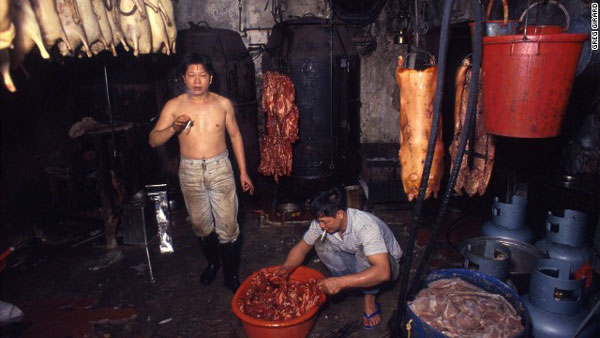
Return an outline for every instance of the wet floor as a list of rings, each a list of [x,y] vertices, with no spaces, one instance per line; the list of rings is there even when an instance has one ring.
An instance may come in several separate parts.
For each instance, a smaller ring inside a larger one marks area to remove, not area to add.
[[[2,337],[61,337],[74,336],[107,337],[246,337],[241,323],[231,310],[232,293],[224,287],[221,272],[214,283],[208,286],[201,285],[199,279],[205,260],[187,218],[186,210],[179,209],[172,213],[172,234],[175,253],[160,254],[157,239],[149,246],[151,265],[155,281],[151,283],[145,247],[120,244],[117,249],[106,250],[102,236],[73,247],[73,242],[36,244],[23,248],[9,259],[10,268],[0,274],[2,286],[1,299],[19,306],[26,314],[20,322],[2,328]],[[283,222],[259,214],[259,207],[246,205],[240,215],[241,237],[242,242],[240,276],[242,280],[263,267],[281,264],[289,251],[301,238],[309,223],[301,217]],[[382,324],[373,330],[366,331],[359,327],[362,320],[362,294],[350,291],[328,300],[318,313],[318,317],[309,337],[388,337],[387,324],[398,304],[400,283],[394,282],[384,288],[378,297],[382,307]],[[476,217],[465,217],[466,213],[449,213],[447,226],[453,227],[450,232],[442,231],[439,240],[438,250],[430,262],[434,268],[460,266],[462,258],[454,248],[463,239],[477,236],[482,221]],[[388,223],[401,245],[405,249],[413,204],[400,203],[375,206],[373,213]],[[422,248],[428,241],[430,230],[427,224],[431,224],[438,206],[425,204],[424,225],[418,234],[415,260],[419,261]],[[328,274],[313,251],[304,264]],[[71,224],[72,230],[82,231],[83,225]]]

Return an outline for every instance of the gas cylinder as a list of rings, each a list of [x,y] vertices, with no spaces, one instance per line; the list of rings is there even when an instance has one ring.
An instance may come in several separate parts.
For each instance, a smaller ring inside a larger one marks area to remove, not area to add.
[[[571,264],[566,261],[547,259],[540,259],[535,262],[530,281],[529,294],[522,298],[531,317],[533,337],[555,338],[564,337],[571,337],[585,318],[588,312],[584,310],[582,293],[585,281],[581,279],[577,280],[571,279]],[[599,328],[595,321],[590,321],[577,337],[593,337]]]
[[[492,219],[484,224],[482,228],[482,236],[499,237],[515,239],[528,243],[532,243],[534,239],[534,235],[533,230],[525,225],[525,219],[527,203],[527,198],[515,194],[510,202],[504,203],[500,202],[498,197],[495,197],[492,207]]]
[[[563,218],[549,211],[546,220],[546,237],[536,242],[535,246],[547,253],[549,258],[571,262],[571,273],[573,273],[582,267],[591,257],[592,251],[592,247],[586,243],[586,224],[587,218],[585,213],[575,210],[565,209]]]
[[[461,247],[461,253],[465,256],[464,264],[464,268],[469,269],[474,269],[480,272],[493,276],[503,282],[507,282],[510,272],[511,252],[508,247],[494,240],[485,240],[479,245],[468,244]],[[510,282],[508,286],[512,286]]]

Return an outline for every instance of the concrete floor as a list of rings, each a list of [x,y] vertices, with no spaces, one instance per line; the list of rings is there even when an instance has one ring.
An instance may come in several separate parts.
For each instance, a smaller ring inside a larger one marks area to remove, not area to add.
[[[172,233],[175,253],[160,255],[156,239],[149,247],[155,281],[150,283],[144,247],[120,244],[116,250],[105,250],[102,237],[75,247],[70,243],[55,245],[33,245],[14,254],[9,260],[11,267],[0,274],[2,285],[1,299],[19,306],[27,314],[20,322],[4,327],[0,333],[5,337],[39,337],[41,331],[45,337],[76,336],[83,333],[93,337],[246,337],[241,323],[231,310],[232,293],[222,286],[223,280],[220,273],[215,282],[207,287],[199,284],[199,276],[206,262],[186,217],[186,210],[173,212]],[[240,214],[242,241],[240,276],[242,280],[261,268],[282,263],[288,252],[302,236],[308,225],[308,221],[302,221],[302,216],[287,223],[268,222],[256,212],[260,208],[247,206]],[[329,299],[319,312],[318,317],[309,337],[325,337],[355,322],[362,323],[362,294],[348,291],[344,295]],[[373,213],[388,223],[404,249],[406,245],[413,204],[376,205]],[[366,331],[359,328],[345,337],[384,337],[389,334],[386,325],[398,305],[400,283],[396,282],[385,287],[377,298],[382,306],[382,325],[371,331]],[[481,219],[464,214],[450,213],[447,224],[461,216],[461,226],[453,229],[450,243],[459,244],[461,240],[478,235]],[[443,230],[439,239],[439,249],[430,262],[434,268],[460,266],[462,259],[459,253],[451,247]],[[428,242],[431,222],[437,213],[437,205],[426,203],[423,215],[425,224],[418,234],[414,261],[418,261],[424,245]],[[313,252],[305,263],[309,266],[327,273]],[[81,230],[81,225],[71,224],[72,229]],[[133,319],[129,311],[136,313]]]

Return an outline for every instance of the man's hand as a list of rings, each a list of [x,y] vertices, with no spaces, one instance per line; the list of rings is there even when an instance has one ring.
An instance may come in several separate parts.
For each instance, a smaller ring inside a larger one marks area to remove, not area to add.
[[[284,265],[282,265],[274,271],[275,274],[282,277],[283,278],[287,278],[291,272],[292,269]]]
[[[341,277],[332,277],[321,280],[319,283],[319,286],[323,292],[324,292],[329,295],[334,295],[340,292],[344,287]]]
[[[184,114],[177,116],[177,117],[173,123],[172,126],[176,133],[178,134],[185,130],[186,128],[190,129],[192,125],[193,127],[193,121],[192,121],[190,116]]]
[[[250,192],[248,193],[252,196],[254,191],[254,187],[252,182],[248,175],[246,173],[242,173],[240,176],[240,180],[241,186],[244,192]]]

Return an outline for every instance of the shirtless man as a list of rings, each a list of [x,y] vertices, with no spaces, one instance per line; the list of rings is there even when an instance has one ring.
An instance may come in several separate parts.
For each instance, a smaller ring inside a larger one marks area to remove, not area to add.
[[[181,157],[179,176],[181,188],[194,232],[199,238],[208,263],[200,278],[202,284],[207,285],[213,282],[222,262],[225,286],[235,292],[240,283],[237,272],[239,261],[236,242],[239,235],[239,227],[237,221],[238,203],[234,177],[226,146],[225,130],[229,135],[240,172],[240,181],[243,191],[253,194],[254,188],[252,182],[247,173],[243,142],[235,117],[233,105],[229,99],[208,90],[213,79],[214,71],[209,58],[192,52],[183,57],[180,70],[187,88],[187,92],[168,101],[164,107],[156,124],[149,137],[149,142],[152,147],[163,145],[176,133],[179,141]]]

